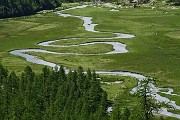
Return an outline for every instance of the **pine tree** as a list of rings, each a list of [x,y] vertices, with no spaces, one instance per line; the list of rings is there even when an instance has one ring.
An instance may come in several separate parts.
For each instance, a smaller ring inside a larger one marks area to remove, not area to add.
[[[120,110],[119,105],[117,105],[113,107],[113,111],[111,113],[111,120],[121,120],[121,114]]]
[[[18,84],[17,77],[15,73],[16,72],[11,72],[9,76],[8,77],[8,82],[9,88],[11,93],[13,94],[17,93],[18,89]]]
[[[141,98],[140,109],[141,107],[141,119],[144,120],[149,120],[154,118],[154,116],[153,111],[157,111],[159,105],[155,103],[156,102],[151,99],[153,99],[151,93],[151,85],[154,81],[155,80],[151,78],[147,78],[141,81],[140,82],[139,86],[137,87],[139,87],[137,92],[137,96],[138,94]]]
[[[59,85],[63,84],[64,81],[66,81],[66,76],[65,71],[63,66],[61,66],[59,72],[58,70],[59,77],[58,81],[59,79]]]
[[[126,107],[123,113],[123,120],[129,120],[130,114],[131,114],[129,109],[127,108]]]

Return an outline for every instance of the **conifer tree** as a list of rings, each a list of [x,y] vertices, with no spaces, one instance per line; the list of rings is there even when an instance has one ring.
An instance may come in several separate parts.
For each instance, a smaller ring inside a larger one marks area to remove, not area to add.
[[[131,114],[129,109],[127,108],[126,107],[123,113],[123,120],[129,120],[130,114]]]
[[[121,120],[122,116],[121,118],[121,114],[120,110],[119,105],[117,105],[113,107],[113,110],[111,114],[111,120]]]
[[[139,87],[137,92],[137,96],[138,94],[141,98],[140,108],[141,110],[141,119],[144,120],[149,120],[154,118],[154,116],[153,111],[157,111],[159,105],[153,101],[153,98],[151,94],[151,86],[154,81],[155,80],[151,78],[147,78],[141,81],[140,82]]]

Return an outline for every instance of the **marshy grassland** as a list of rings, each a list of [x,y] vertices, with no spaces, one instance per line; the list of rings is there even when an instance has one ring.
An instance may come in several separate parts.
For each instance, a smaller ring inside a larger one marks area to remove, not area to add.
[[[21,72],[28,64],[35,71],[39,72],[43,66],[27,62],[23,58],[14,56],[9,54],[9,51],[17,49],[34,48],[38,48],[53,51],[62,52],[72,52],[86,54],[93,54],[104,53],[112,50],[113,49],[111,45],[103,44],[97,44],[86,46],[63,48],[48,47],[38,46],[37,44],[44,41],[52,40],[56,40],[64,38],[78,38],[80,39],[65,41],[61,41],[53,43],[59,45],[69,45],[100,41],[111,41],[125,43],[129,51],[128,53],[107,55],[57,55],[41,53],[28,53],[34,55],[35,55],[43,59],[66,67],[73,70],[79,66],[81,66],[86,69],[88,68],[97,70],[116,71],[130,71],[152,77],[156,79],[156,84],[161,87],[172,87],[175,94],[180,94],[180,19],[180,8],[176,9],[172,9],[167,7],[158,7],[154,9],[150,7],[130,8],[120,8],[119,11],[111,12],[110,8],[96,7],[90,6],[86,8],[66,11],[64,13],[69,13],[74,15],[89,16],[93,18],[92,22],[98,24],[94,29],[98,31],[111,32],[119,32],[133,34],[137,37],[126,39],[103,39],[105,40],[89,39],[90,38],[115,37],[115,35],[106,33],[91,32],[85,31],[81,19],[70,17],[61,17],[52,12],[43,14],[38,14],[30,16],[5,19],[0,19],[0,62],[11,71]],[[129,94],[130,90],[138,83],[134,78],[123,77],[119,80],[123,80],[123,84],[101,85],[108,93],[109,99],[117,101],[122,98],[126,100],[120,105],[132,106],[136,105],[137,98]],[[179,96],[163,95],[172,99],[180,104]],[[103,81],[109,80],[115,77],[102,76]],[[164,119],[176,119],[168,117]],[[175,112],[180,114],[179,110]]]

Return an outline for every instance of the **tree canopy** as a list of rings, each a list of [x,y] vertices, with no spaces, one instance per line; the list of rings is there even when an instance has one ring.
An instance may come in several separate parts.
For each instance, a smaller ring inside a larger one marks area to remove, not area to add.
[[[0,0],[0,18],[14,17],[21,16],[30,15],[36,13],[38,11],[43,10],[47,10],[55,8],[59,6],[61,6],[61,1],[59,0]]]
[[[43,68],[41,74],[34,73],[32,69],[28,65],[25,69],[20,76],[17,76],[14,71],[9,73],[0,63],[0,119],[25,119],[32,120],[36,119],[41,120],[41,119],[46,120],[94,120],[98,118],[99,120],[103,120],[107,119],[108,115],[106,111],[108,106],[107,94],[101,87],[99,79],[96,78],[96,73],[89,70],[87,74],[84,74],[83,68],[79,67],[78,70],[73,72],[71,71],[66,75],[62,66],[58,72],[50,70],[46,67]]]

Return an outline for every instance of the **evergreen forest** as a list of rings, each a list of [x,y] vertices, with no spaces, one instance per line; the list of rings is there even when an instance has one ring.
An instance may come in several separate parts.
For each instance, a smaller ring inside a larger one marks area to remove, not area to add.
[[[108,106],[107,96],[106,92],[102,89],[100,84],[100,80],[96,78],[95,72],[88,70],[86,75],[84,74],[83,69],[79,66],[78,70],[73,72],[71,71],[66,75],[62,66],[58,72],[50,70],[46,67],[43,68],[41,73],[39,74],[34,73],[31,68],[27,66],[22,74],[18,77],[14,72],[8,73],[7,69],[0,65],[0,120],[11,120],[9,119],[18,120],[78,120],[103,120],[107,118],[107,114],[106,110]]]
[[[14,17],[21,16],[29,15],[34,14],[37,12],[41,10],[46,10],[53,9],[57,7],[61,6],[61,1],[59,0],[0,0],[0,18]]]

